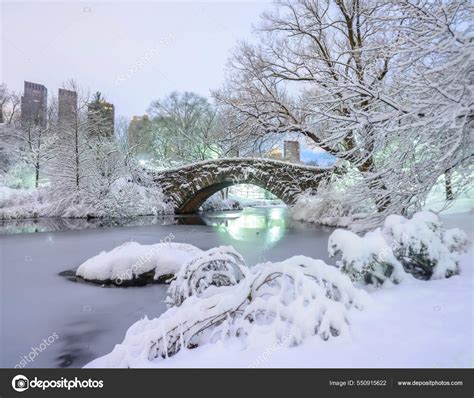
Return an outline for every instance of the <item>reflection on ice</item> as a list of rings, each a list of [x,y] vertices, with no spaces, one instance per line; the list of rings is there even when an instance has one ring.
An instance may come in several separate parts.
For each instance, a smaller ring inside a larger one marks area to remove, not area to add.
[[[258,209],[252,209],[248,208],[241,212],[227,215],[228,214],[201,215],[207,225],[214,226],[220,234],[227,234],[234,240],[245,242],[250,242],[256,245],[263,245],[268,248],[281,239],[284,235],[287,228],[287,210],[284,206],[262,210]]]

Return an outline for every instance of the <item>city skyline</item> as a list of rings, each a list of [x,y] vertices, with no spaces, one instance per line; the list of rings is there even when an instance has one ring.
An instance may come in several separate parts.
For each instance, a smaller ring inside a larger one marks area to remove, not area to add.
[[[2,34],[1,45],[1,80],[7,84],[12,91],[21,91],[24,80],[38,82],[48,87],[62,87],[65,82],[72,78],[80,85],[91,92],[100,91],[116,106],[116,114],[128,117],[145,114],[151,102],[174,91],[193,91],[210,99],[211,90],[220,88],[224,81],[224,72],[227,61],[238,40],[251,38],[252,24],[258,22],[259,16],[269,5],[270,1],[245,1],[237,2],[215,1],[206,3],[189,2],[117,3],[47,3],[8,2],[1,5]],[[21,26],[38,24],[40,20],[42,29],[37,29],[34,35],[22,30]],[[181,20],[179,30],[171,21]],[[133,21],[129,18],[131,7],[134,15]]]

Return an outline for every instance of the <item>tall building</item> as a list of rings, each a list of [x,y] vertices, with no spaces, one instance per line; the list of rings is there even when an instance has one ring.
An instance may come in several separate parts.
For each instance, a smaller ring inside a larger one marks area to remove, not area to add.
[[[21,124],[23,127],[36,126],[46,127],[47,121],[47,88],[40,84],[24,81],[24,92],[21,98]]]
[[[284,141],[284,160],[293,163],[300,163],[300,143],[297,141]]]
[[[58,122],[59,126],[66,126],[74,122],[76,117],[77,111],[77,93],[74,91],[59,88],[58,93]]]
[[[114,105],[103,100],[100,93],[96,93],[95,98],[88,106],[88,114],[89,134],[101,137],[106,137],[110,138],[114,136],[114,122],[115,116]]]

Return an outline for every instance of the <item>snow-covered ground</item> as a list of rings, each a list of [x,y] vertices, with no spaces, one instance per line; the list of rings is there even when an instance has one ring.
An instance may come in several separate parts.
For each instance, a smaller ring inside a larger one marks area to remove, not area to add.
[[[166,202],[160,188],[145,187],[122,178],[113,183],[108,193],[100,199],[94,195],[83,195],[80,199],[74,195],[58,198],[58,194],[49,187],[45,187],[26,189],[14,189],[0,185],[0,220],[6,220],[40,218],[88,218],[92,217],[103,218],[122,218],[149,215],[174,214],[173,208]]]
[[[267,345],[242,349],[241,344],[226,344],[222,342],[207,344],[191,350],[186,349],[167,359],[160,358],[150,361],[145,357],[126,358],[114,352],[91,362],[87,367],[110,367],[121,366],[125,363],[140,367],[409,367],[474,367],[473,336],[473,253],[472,245],[468,252],[461,257],[459,274],[447,279],[423,281],[407,277],[401,284],[370,291],[370,303],[361,311],[351,309],[347,315],[351,332],[325,341],[317,336],[310,337],[297,347],[290,347],[272,341]],[[465,230],[471,241],[474,241],[473,214],[443,216],[443,221],[446,228],[457,227]]]
[[[217,193],[208,198],[201,206],[200,211],[215,211],[236,210],[241,210],[242,207],[238,200],[233,199],[229,198],[222,198],[221,193],[217,191]]]

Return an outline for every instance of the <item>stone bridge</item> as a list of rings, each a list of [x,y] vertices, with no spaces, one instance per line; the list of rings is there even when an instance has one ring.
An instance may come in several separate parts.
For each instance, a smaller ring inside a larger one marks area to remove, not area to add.
[[[304,166],[275,160],[265,159],[239,158],[225,158],[200,162],[156,173],[153,177],[154,181],[161,186],[165,195],[173,204],[176,214],[189,214],[197,212],[202,204],[215,193],[227,187],[237,184],[252,184],[267,190],[289,205],[294,203],[301,193],[315,190],[322,178],[330,173],[332,169],[309,166]]]

